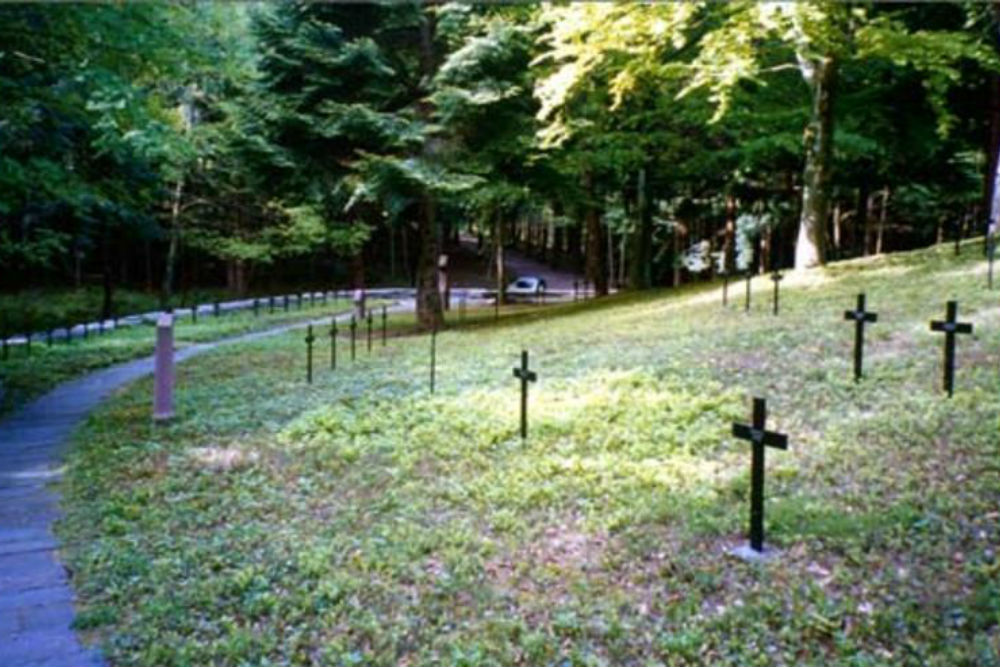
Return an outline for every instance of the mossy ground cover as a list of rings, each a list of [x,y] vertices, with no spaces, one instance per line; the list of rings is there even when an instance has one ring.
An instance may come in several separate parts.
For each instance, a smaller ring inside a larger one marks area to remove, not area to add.
[[[947,248],[840,264],[784,280],[781,317],[769,315],[770,280],[756,279],[753,313],[720,308],[718,286],[703,286],[523,312],[500,326],[471,325],[439,334],[437,393],[428,393],[428,338],[402,338],[303,384],[300,333],[216,351],[179,368],[178,420],[162,428],[149,424],[149,381],[119,393],[80,432],[64,484],[67,517],[59,529],[82,603],[78,626],[99,638],[114,665],[916,665],[1000,665],[1000,420],[1000,302],[985,289],[985,263],[971,244],[959,259]],[[790,434],[789,451],[769,453],[767,487],[768,540],[782,555],[765,565],[747,564],[724,555],[744,538],[748,513],[749,446],[729,436],[730,422],[747,419],[751,395],[767,396],[773,428]],[[960,318],[975,322],[976,334],[960,341],[957,393],[950,401],[940,391],[940,337],[927,331],[949,297],[960,299]],[[841,318],[862,289],[881,320],[869,330],[866,380],[856,386],[851,379],[852,325]],[[525,347],[541,380],[531,388],[530,437],[518,437],[518,389],[511,371]]]
[[[140,325],[126,325],[116,330],[106,329],[102,335],[94,325],[85,339],[78,334],[69,342],[56,335],[51,345],[36,339],[32,344],[30,354],[23,345],[10,346],[7,359],[0,362],[0,417],[58,384],[94,370],[152,354],[155,346],[155,325],[147,322]],[[326,304],[305,302],[300,309],[293,304],[286,313],[279,304],[272,315],[264,301],[256,317],[251,310],[224,312],[217,318],[209,312],[201,312],[196,323],[186,314],[175,319],[175,342],[178,347],[225,338],[350,309],[347,299],[331,300]],[[405,318],[394,318],[396,327],[405,326]]]

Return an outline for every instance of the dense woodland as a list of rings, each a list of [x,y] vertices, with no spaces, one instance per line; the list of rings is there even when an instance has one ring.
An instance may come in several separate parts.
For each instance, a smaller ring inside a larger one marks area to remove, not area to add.
[[[118,286],[157,291],[166,305],[192,286],[222,285],[239,294],[280,284],[359,286],[374,283],[415,284],[421,323],[440,319],[436,258],[463,233],[475,236],[499,286],[504,284],[503,251],[511,245],[559,266],[581,269],[600,294],[615,286],[637,289],[704,279],[720,271],[802,267],[983,232],[999,207],[991,205],[1000,127],[999,15],[991,4],[696,3],[547,5],[227,3],[4,4],[0,13],[0,288],[102,284],[108,313]]]

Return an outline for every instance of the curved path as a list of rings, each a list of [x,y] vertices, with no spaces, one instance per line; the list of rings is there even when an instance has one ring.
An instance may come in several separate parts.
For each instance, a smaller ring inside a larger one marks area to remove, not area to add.
[[[49,485],[62,474],[61,458],[74,430],[103,399],[116,389],[153,372],[152,356],[112,366],[59,386],[0,422],[0,664],[4,667],[91,667],[105,664],[97,650],[83,647],[71,626],[74,616],[73,593],[65,570],[58,560],[58,544],[51,527],[59,515],[59,498]],[[175,351],[177,363],[222,345],[271,337],[312,324],[329,322],[329,316],[201,344],[195,344]],[[412,311],[412,301],[391,307],[390,312]],[[349,319],[349,313],[338,315],[338,319]]]

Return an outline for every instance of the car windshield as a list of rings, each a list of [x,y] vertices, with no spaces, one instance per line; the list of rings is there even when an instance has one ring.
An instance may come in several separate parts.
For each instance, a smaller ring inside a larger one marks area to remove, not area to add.
[[[528,280],[520,280],[516,282],[515,286],[519,288],[528,288],[532,287],[532,282]]]

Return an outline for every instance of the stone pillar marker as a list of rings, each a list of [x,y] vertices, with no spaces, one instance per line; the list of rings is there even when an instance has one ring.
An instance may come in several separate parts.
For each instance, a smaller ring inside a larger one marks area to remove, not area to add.
[[[173,314],[165,312],[161,314],[157,322],[154,381],[154,405],[153,418],[155,422],[165,422],[174,416],[173,400],[174,378],[174,351]]]
[[[355,289],[353,293],[353,300],[355,315],[356,319],[361,320],[365,319],[366,309],[366,304],[365,293],[363,289]]]
[[[988,289],[993,290],[993,275],[994,261],[996,249],[996,239],[994,233],[988,233],[987,238],[988,278],[987,279]]]

